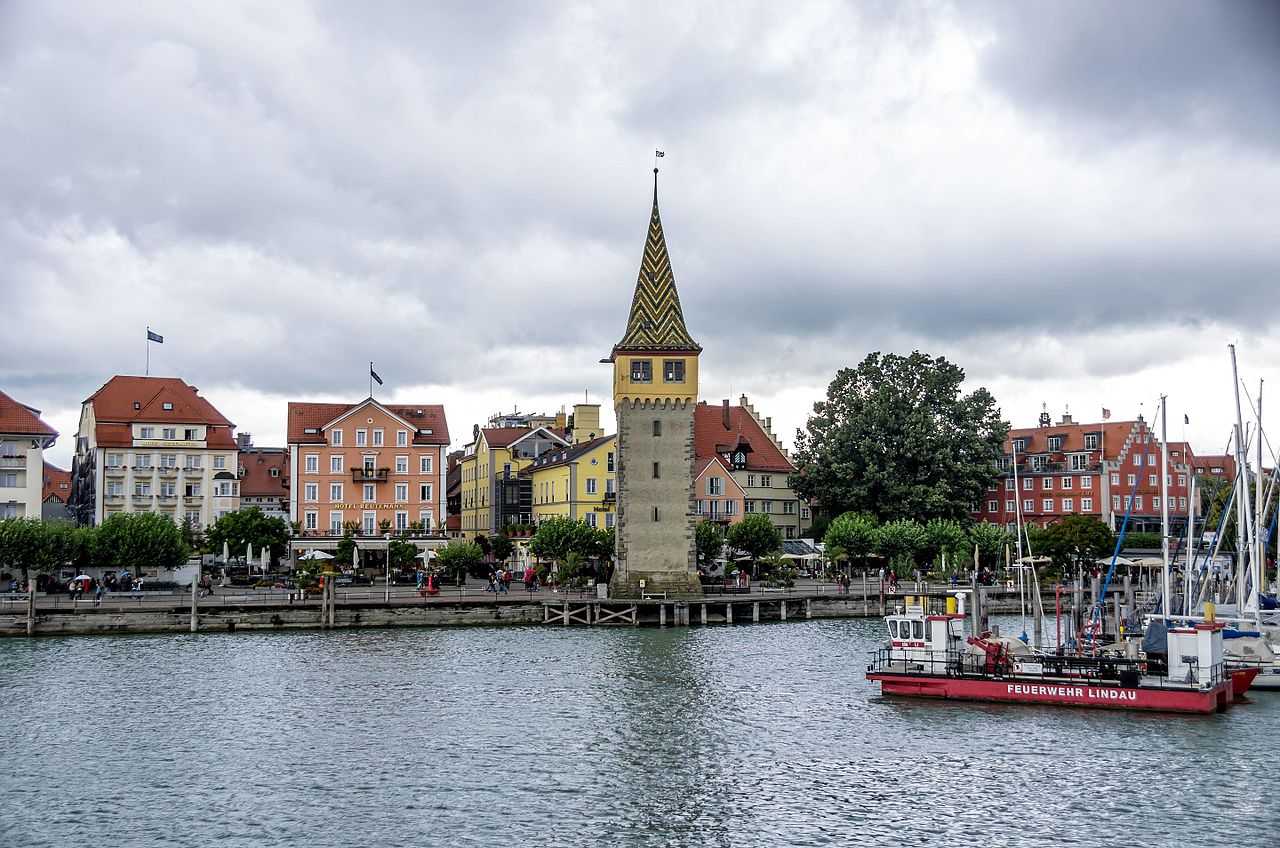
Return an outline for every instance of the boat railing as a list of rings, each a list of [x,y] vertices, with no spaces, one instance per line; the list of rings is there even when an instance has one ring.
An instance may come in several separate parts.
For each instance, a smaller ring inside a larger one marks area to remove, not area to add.
[[[1194,663],[1189,664],[1186,672],[1172,677],[1148,674],[1146,664],[1141,660],[1110,655],[1092,656],[1053,653],[1003,657],[997,660],[967,651],[929,651],[921,649],[882,648],[873,653],[868,672],[893,672],[911,675],[961,677],[974,676],[1057,682],[1068,681],[1085,684],[1116,684],[1131,687],[1139,685],[1175,688],[1212,685],[1224,679],[1226,672],[1225,661],[1205,669]]]

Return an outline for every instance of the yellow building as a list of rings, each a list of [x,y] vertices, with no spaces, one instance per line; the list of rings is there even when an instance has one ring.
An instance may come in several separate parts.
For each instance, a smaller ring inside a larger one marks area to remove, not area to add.
[[[549,518],[559,516],[584,521],[592,527],[609,528],[614,527],[616,498],[616,436],[611,435],[590,439],[544,455],[527,466],[520,474],[531,482],[533,523],[538,523]]]

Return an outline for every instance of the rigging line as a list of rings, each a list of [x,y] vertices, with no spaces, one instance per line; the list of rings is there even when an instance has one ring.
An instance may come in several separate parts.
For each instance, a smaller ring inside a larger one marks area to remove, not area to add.
[[[1137,489],[1146,464],[1147,452],[1150,446],[1151,435],[1149,429],[1146,433],[1145,442],[1141,454],[1139,469],[1129,497],[1127,506],[1120,533],[1117,538],[1110,565],[1098,601],[1090,615],[1088,625],[1083,624],[1078,637],[1078,643],[1083,640],[1085,630],[1087,626],[1091,629],[1095,619],[1100,627],[1102,623],[1102,611],[1108,589],[1116,568],[1116,564],[1132,513]],[[1162,598],[1162,606],[1167,617],[1168,598]]]

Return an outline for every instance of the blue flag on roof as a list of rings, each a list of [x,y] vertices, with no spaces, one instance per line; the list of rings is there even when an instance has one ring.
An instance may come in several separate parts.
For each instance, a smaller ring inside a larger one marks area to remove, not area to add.
[[[163,343],[164,340],[162,335],[156,333],[147,329],[147,338],[148,342]]]
[[[383,385],[383,381],[381,377],[374,371],[371,364],[370,371],[370,376],[379,386]]]

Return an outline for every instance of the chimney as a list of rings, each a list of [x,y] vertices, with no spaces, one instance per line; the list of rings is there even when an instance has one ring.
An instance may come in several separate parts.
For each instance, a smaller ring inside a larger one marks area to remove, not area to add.
[[[1070,413],[1064,412],[1063,416],[1058,425],[1071,425],[1075,423]]]
[[[730,429],[730,416],[729,407],[730,403],[729,399],[723,399],[722,406],[722,419],[723,425],[726,430]]]
[[[242,432],[237,432],[235,439],[239,450],[248,450],[252,445],[250,433]]]

